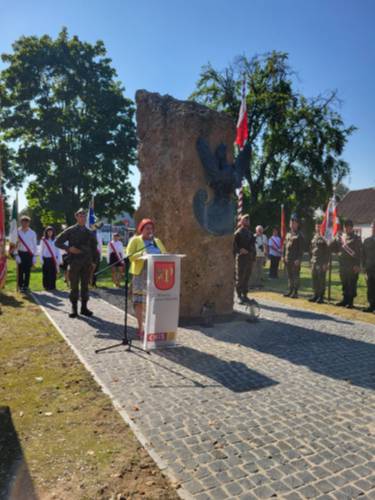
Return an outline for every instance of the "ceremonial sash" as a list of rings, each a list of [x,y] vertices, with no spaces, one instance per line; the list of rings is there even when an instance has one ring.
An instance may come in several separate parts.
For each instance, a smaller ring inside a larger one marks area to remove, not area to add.
[[[355,251],[350,248],[346,243],[342,237],[341,240],[342,248],[349,256],[354,257],[355,255]]]
[[[272,245],[273,250],[274,250],[281,253],[281,244],[279,247],[278,245],[276,241],[276,240],[273,239],[273,237],[271,237]]]
[[[19,232],[18,233],[18,237],[21,242],[26,249],[29,254],[33,257],[34,255],[30,248],[29,247],[26,243],[21,236]]]
[[[47,239],[45,238],[43,238],[43,242],[46,246],[53,260],[56,267],[57,267],[57,263],[55,255],[51,248],[51,247]]]
[[[110,246],[112,249],[113,253],[115,253],[117,257],[118,262],[119,261],[123,260],[118,253],[114,245],[113,246],[113,242],[110,242]]]

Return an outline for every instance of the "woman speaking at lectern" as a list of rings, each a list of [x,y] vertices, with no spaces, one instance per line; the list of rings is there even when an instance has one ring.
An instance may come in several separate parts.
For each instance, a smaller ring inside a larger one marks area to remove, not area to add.
[[[140,337],[143,337],[144,332],[143,325],[143,305],[146,300],[147,270],[146,261],[141,258],[144,254],[156,254],[167,253],[163,244],[159,239],[154,237],[154,222],[150,219],[142,219],[137,228],[137,235],[130,240],[125,253],[129,256],[130,264],[130,273],[133,275],[132,282],[133,306],[138,323],[138,332]]]

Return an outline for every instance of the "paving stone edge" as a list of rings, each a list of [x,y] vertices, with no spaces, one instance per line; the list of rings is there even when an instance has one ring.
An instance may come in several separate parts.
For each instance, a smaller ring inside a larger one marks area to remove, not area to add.
[[[101,388],[104,393],[109,396],[114,407],[128,426],[129,426],[140,443],[145,449],[165,476],[169,479],[171,483],[179,483],[180,481],[166,463],[149,443],[147,439],[138,426],[131,418],[129,414],[125,411],[113,395],[111,391],[103,381],[97,375],[92,367],[84,358],[73,344],[66,336],[63,331],[40,302],[35,294],[31,293],[32,298],[38,305],[51,323],[69,346],[80,361],[92,376],[96,382]],[[190,500],[194,497],[181,485],[176,490],[177,495],[184,500]],[[110,304],[99,297],[94,297],[98,300],[105,302],[106,304],[119,310],[121,310],[115,306]]]

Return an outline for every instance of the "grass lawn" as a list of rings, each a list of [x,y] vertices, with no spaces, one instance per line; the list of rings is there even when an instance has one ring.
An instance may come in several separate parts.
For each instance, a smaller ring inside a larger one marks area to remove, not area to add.
[[[42,269],[38,259],[36,266],[31,272],[30,287],[31,291],[39,291],[43,290],[42,281]],[[13,292],[16,292],[16,265],[14,259],[8,259],[8,271],[6,283],[6,289]],[[97,284],[100,287],[113,287],[111,276],[111,270],[107,270],[98,277]],[[68,288],[64,282],[61,272],[57,280],[57,288],[60,290],[68,290]],[[107,264],[106,259],[102,259],[100,269],[106,268]],[[103,250],[103,255],[107,254],[105,246]]]
[[[283,269],[279,271],[279,279],[275,280],[268,277],[269,267],[269,262],[264,269],[264,287],[259,290],[250,290],[250,296],[274,300],[288,304],[293,307],[298,307],[307,308],[322,313],[334,314],[349,319],[357,319],[375,324],[375,314],[368,313],[364,313],[360,310],[367,305],[367,289],[365,276],[362,272],[359,277],[357,295],[355,302],[355,309],[349,310],[337,307],[333,304],[342,299],[342,291],[338,269],[338,262],[334,260],[332,268],[331,295],[331,304],[312,304],[306,300],[313,295],[311,275],[311,269],[308,261],[305,260],[302,264],[301,271],[301,286],[299,292],[299,299],[294,299],[284,298],[281,294],[288,290],[288,284],[286,272]],[[325,294],[328,295],[328,289]]]
[[[17,438],[20,442],[22,450],[39,498],[64,500],[117,498],[119,494],[124,498],[141,498],[173,499],[177,498],[175,490],[167,481],[134,436],[112,405],[110,399],[105,395],[37,305],[19,294],[0,291],[3,313],[0,317],[0,406],[9,406]],[[4,440],[4,428],[0,439],[0,486],[4,478],[7,444]],[[33,278],[33,286],[40,281],[40,273],[36,272]]]

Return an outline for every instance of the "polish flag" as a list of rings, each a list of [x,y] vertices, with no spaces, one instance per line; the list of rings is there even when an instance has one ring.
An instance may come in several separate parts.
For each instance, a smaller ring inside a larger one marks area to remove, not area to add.
[[[335,197],[332,197],[328,203],[327,207],[321,227],[321,234],[327,241],[331,241],[336,235],[340,228],[339,221],[337,214],[337,207]]]
[[[248,139],[248,120],[246,102],[246,83],[244,79],[242,90],[242,97],[237,126],[237,131],[235,143],[241,150]]]

